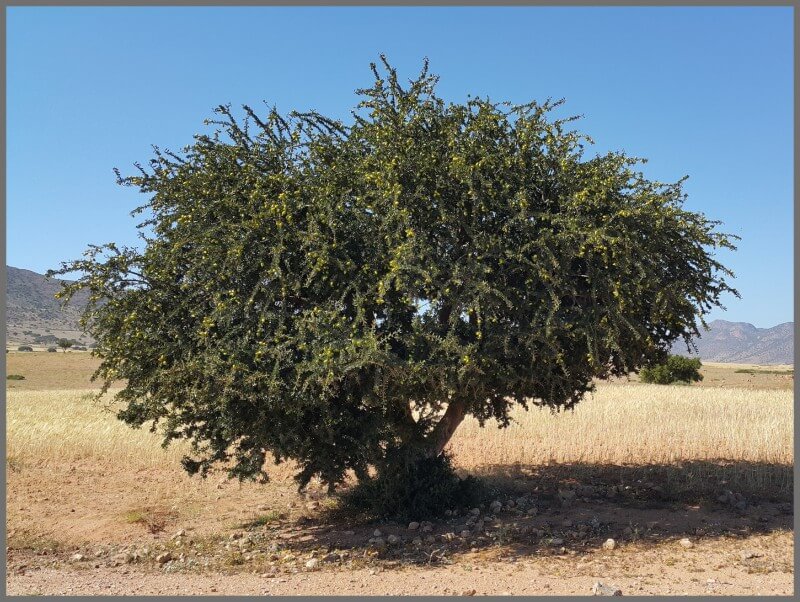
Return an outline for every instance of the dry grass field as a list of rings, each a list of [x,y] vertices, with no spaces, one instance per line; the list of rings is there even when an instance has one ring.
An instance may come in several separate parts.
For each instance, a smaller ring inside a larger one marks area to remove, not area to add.
[[[465,421],[450,446],[459,470],[481,475],[500,501],[526,496],[539,510],[533,515],[513,507],[499,511],[483,532],[460,536],[465,518],[459,516],[432,526],[431,541],[411,542],[415,534],[401,525],[379,524],[337,512],[335,501],[313,487],[303,496],[294,490],[291,465],[274,466],[270,485],[239,484],[215,475],[206,480],[190,478],[179,468],[182,445],[161,449],[159,435],[129,428],[116,420],[110,400],[92,402],[89,378],[97,362],[86,353],[8,353],[7,374],[22,374],[26,379],[6,382],[8,593],[274,593],[433,593],[589,594],[594,581],[610,582],[627,594],[702,593],[789,593],[793,590],[792,535],[793,400],[788,368],[707,365],[703,383],[691,386],[658,386],[624,381],[602,384],[573,411],[553,414],[546,410],[517,411],[509,429]],[[386,547],[368,544],[375,526],[400,538],[402,543]],[[615,551],[601,547],[608,537],[615,538]],[[747,389],[755,376],[761,385]],[[676,543],[689,538],[690,549]]]

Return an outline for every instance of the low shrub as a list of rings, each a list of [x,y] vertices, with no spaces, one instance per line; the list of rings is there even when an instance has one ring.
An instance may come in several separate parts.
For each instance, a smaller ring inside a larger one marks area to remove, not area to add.
[[[433,458],[425,457],[403,461],[392,458],[384,467],[379,468],[377,476],[361,480],[356,486],[342,494],[341,499],[344,507],[366,512],[377,518],[407,521],[441,517],[447,509],[477,505],[485,496],[484,485],[472,475],[462,479],[454,472],[450,457],[444,454]]]
[[[700,382],[703,378],[699,371],[702,365],[700,358],[691,358],[675,355],[670,355],[665,363],[643,368],[640,372],[640,378],[642,382],[654,384],[670,384],[678,382]]]
[[[57,352],[57,349],[54,347],[48,347],[47,350],[47,352],[52,352],[50,353]]]
[[[10,374],[8,375],[7,376],[7,380],[24,380],[25,378],[24,376],[16,374]]]
[[[32,352],[33,350],[34,349],[30,346],[24,345],[18,347],[18,351],[23,352]]]

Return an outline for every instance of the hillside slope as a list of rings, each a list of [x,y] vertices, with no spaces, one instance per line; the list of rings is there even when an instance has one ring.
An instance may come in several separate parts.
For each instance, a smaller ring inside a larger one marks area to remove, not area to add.
[[[770,364],[792,364],[794,360],[794,322],[786,322],[770,328],[758,328],[749,323],[715,320],[709,323],[710,330],[695,341],[700,358],[709,361],[733,363]],[[687,352],[685,344],[681,343],[673,346],[673,352],[682,355],[695,355]]]
[[[9,345],[30,344],[49,345],[59,338],[73,339],[85,345],[92,342],[91,337],[82,333],[78,321],[81,308],[86,304],[88,293],[79,293],[67,307],[62,309],[59,300],[55,299],[55,295],[61,288],[60,280],[47,280],[44,275],[28,270],[7,266],[6,319],[6,340]]]

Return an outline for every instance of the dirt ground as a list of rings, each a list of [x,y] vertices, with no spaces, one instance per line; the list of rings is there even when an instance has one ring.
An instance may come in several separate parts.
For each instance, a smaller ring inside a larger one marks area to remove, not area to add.
[[[576,483],[567,468],[520,471],[513,478],[487,475],[504,507],[479,509],[487,524],[481,531],[469,526],[470,509],[459,509],[455,516],[411,531],[407,525],[373,522],[338,512],[320,491],[299,495],[287,475],[267,486],[241,485],[218,479],[199,481],[170,470],[115,474],[91,465],[75,464],[58,468],[70,476],[52,488],[56,467],[23,467],[9,471],[7,592],[11,594],[77,595],[82,594],[408,594],[504,594],[590,595],[596,581],[622,589],[623,594],[790,594],[793,590],[792,503],[747,492],[740,507],[733,506],[738,496],[725,500],[670,495],[658,474],[649,481],[638,477],[641,473],[598,472]],[[602,547],[609,537],[616,542],[612,551]],[[370,543],[378,528],[383,541]]]
[[[138,470],[89,460],[69,462],[7,462],[7,593],[11,595],[134,595],[194,594],[217,595],[367,595],[376,594],[439,595],[590,595],[596,582],[620,589],[624,595],[791,595],[793,591],[793,507],[785,484],[792,479],[792,466],[731,465],[712,469],[698,462],[672,466],[502,466],[481,474],[501,507],[455,508],[450,518],[409,529],[410,525],[376,522],[338,510],[334,501],[314,486],[303,496],[293,486],[291,465],[271,472],[273,479],[267,486],[230,482],[219,476],[190,479],[177,465]],[[10,384],[42,389],[88,388],[94,360],[85,354],[9,354],[7,371],[27,376]],[[702,386],[710,386],[710,375],[728,383],[754,376],[764,380],[758,388],[785,387],[785,374],[748,374],[734,371],[740,367],[711,367]],[[735,477],[751,471],[763,475],[763,486],[749,486]],[[702,488],[680,486],[695,482],[699,473],[705,482]]]

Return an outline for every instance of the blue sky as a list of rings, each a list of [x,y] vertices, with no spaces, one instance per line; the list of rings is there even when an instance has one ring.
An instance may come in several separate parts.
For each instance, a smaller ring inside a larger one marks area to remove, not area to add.
[[[146,199],[115,184],[112,167],[131,174],[134,162],[151,158],[150,144],[177,149],[191,142],[192,135],[206,130],[202,123],[219,103],[258,105],[265,100],[283,110],[311,108],[344,119],[357,101],[354,90],[370,83],[369,65],[382,51],[408,78],[417,74],[424,56],[429,57],[432,71],[440,75],[439,93],[448,100],[463,101],[470,94],[517,102],[566,97],[564,113],[585,115],[578,127],[596,140],[595,152],[617,149],[650,159],[643,171],[651,178],[669,182],[689,174],[687,206],[724,222],[723,230],[742,236],[738,252],[719,255],[734,271],[742,299],[727,298],[728,312],[716,311],[710,316],[767,327],[793,319],[793,118],[792,9],[787,7],[749,8],[547,8],[313,8],[18,8],[7,8],[7,264],[41,272],[80,255],[89,243],[137,244],[135,220],[127,214]]]

